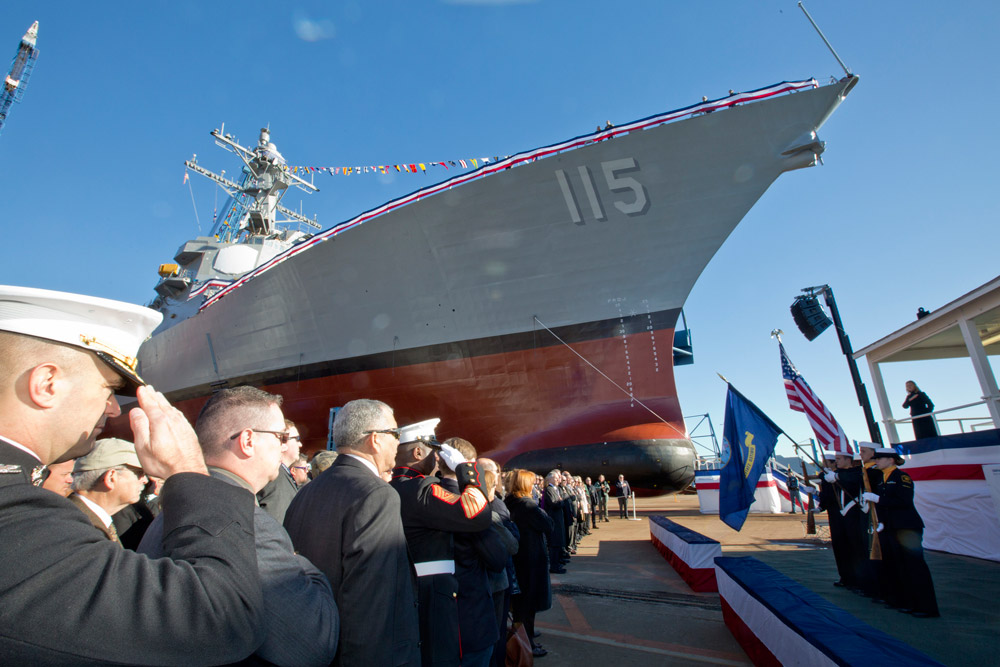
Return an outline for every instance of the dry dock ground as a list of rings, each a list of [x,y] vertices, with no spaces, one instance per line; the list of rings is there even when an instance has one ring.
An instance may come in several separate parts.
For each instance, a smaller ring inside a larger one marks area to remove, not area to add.
[[[697,593],[691,590],[650,543],[648,516],[658,513],[720,542],[725,556],[755,556],[871,625],[911,645],[947,665],[1000,665],[1000,563],[926,551],[943,617],[936,619],[916,619],[875,604],[831,584],[837,577],[823,514],[818,514],[818,536],[806,536],[803,515],[750,515],[742,531],[735,532],[713,515],[700,515],[695,495],[638,499],[638,521],[618,519],[615,498],[609,520],[584,539],[566,574],[553,575],[553,608],[537,617],[538,640],[550,653],[536,662],[540,665],[596,665],[623,664],[633,667],[649,665],[747,665],[750,661],[724,625],[717,593]]]

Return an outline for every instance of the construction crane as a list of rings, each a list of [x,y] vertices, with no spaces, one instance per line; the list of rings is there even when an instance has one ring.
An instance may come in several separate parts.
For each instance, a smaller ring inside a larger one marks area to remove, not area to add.
[[[214,225],[212,235],[222,242],[237,242],[248,236],[272,237],[279,231],[276,226],[282,223],[299,222],[318,230],[322,228],[319,223],[278,204],[288,186],[295,186],[307,192],[319,191],[314,185],[291,173],[287,167],[284,159],[270,139],[269,130],[262,127],[257,147],[250,149],[242,146],[230,134],[224,134],[224,124],[221,129],[211,131],[217,145],[237,155],[243,161],[242,178],[238,183],[205,169],[197,164],[197,155],[184,163],[187,168],[216,182],[229,194],[230,198]],[[288,219],[278,220],[277,213],[283,214]]]
[[[38,21],[35,21],[21,39],[17,53],[14,58],[0,94],[0,132],[2,132],[9,110],[14,102],[19,102],[22,98],[39,52],[36,45],[38,30]]]

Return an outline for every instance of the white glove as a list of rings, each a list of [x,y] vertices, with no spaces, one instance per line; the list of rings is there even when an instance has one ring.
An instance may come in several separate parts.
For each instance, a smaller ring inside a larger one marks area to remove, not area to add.
[[[455,471],[459,464],[467,462],[467,460],[461,452],[452,446],[445,444],[441,444],[439,449],[438,454],[451,471]]]
[[[884,528],[884,524],[880,522],[877,526],[876,528],[876,532],[878,533],[882,532]]]
[[[837,475],[835,472],[827,470],[824,474],[824,480],[829,483],[834,483],[837,479]]]
[[[866,501],[874,503],[879,503],[879,495],[871,492],[865,492],[861,495]]]

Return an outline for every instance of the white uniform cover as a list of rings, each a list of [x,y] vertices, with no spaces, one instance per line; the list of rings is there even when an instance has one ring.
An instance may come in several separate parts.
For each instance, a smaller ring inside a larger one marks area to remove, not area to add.
[[[1000,432],[991,430],[980,432],[938,437],[898,444],[896,448],[907,461],[901,469],[914,480],[915,506],[925,524],[923,543],[924,548],[991,560],[1000,561],[1000,522],[982,466],[1000,463]]]

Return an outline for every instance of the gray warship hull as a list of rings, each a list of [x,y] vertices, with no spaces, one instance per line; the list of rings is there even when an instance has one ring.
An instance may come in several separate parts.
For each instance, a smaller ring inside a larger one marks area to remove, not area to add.
[[[214,388],[250,383],[284,395],[286,415],[297,422],[309,449],[325,446],[329,408],[359,397],[378,398],[393,406],[400,424],[440,416],[439,436],[465,436],[485,454],[506,463],[539,470],[559,466],[584,474],[627,475],[636,488],[658,493],[683,488],[693,480],[694,451],[685,429],[673,377],[673,343],[678,314],[700,273],[737,224],[781,173],[813,165],[824,148],[815,134],[857,81],[853,78],[612,136],[504,169],[395,208],[287,258],[197,310],[178,307],[140,351],[141,374],[193,417]]]

